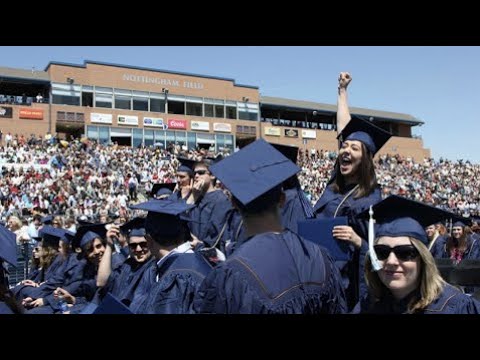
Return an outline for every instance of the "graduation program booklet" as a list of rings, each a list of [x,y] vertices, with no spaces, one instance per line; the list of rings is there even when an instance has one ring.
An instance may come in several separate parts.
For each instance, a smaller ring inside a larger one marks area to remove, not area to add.
[[[338,217],[334,218],[310,219],[298,222],[298,234],[304,238],[326,248],[335,261],[348,261],[350,258],[348,243],[344,241],[335,239],[332,234],[333,228],[340,225],[348,225],[348,221],[347,217]]]

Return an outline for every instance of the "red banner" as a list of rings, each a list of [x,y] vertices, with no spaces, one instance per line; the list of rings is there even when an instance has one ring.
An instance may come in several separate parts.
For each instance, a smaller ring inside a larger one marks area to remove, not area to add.
[[[168,128],[171,129],[187,129],[187,120],[173,119],[168,119]]]
[[[43,109],[24,108],[20,108],[19,117],[19,118],[26,119],[35,119],[42,120],[43,118]]]

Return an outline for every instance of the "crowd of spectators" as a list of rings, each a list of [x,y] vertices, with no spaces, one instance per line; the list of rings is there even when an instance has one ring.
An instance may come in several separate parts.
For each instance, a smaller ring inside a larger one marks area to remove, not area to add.
[[[146,199],[154,183],[175,182],[175,171],[179,164],[177,157],[196,159],[218,155],[205,150],[186,151],[179,146],[172,146],[167,150],[153,147],[145,148],[120,147],[116,145],[104,146],[86,139],[73,139],[69,141],[57,141],[54,136],[39,138],[32,135],[29,140],[20,140],[24,136],[17,136],[11,141],[3,143],[0,152],[0,217],[5,223],[11,215],[17,216],[21,221],[30,220],[35,213],[61,215],[64,220],[74,221],[81,216],[95,222],[103,215],[110,218],[123,217],[128,218],[130,214],[128,204]],[[378,181],[382,187],[383,195],[397,194],[444,208],[468,216],[480,216],[480,165],[461,160],[455,162],[442,159],[424,159],[421,163],[396,155],[389,156],[383,155],[375,163]],[[303,169],[299,175],[300,182],[309,200],[314,204],[325,189],[336,158],[336,153],[322,150],[300,151],[298,164]]]

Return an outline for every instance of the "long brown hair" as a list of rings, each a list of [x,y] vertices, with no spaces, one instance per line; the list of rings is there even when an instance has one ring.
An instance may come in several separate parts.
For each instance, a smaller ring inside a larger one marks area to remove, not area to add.
[[[371,153],[361,141],[362,155],[361,160],[357,170],[358,174],[358,187],[354,194],[354,198],[359,198],[364,197],[372,193],[378,185],[376,177],[372,154]],[[334,193],[344,192],[346,184],[345,183],[345,179],[340,171],[340,164],[338,156],[335,165],[335,172],[336,174],[335,179],[331,186]]]
[[[464,228],[463,227],[463,232],[461,236],[458,240],[453,237],[453,235],[449,236],[446,242],[446,251],[448,255],[451,255],[451,252],[455,249],[456,249],[462,254],[467,250],[468,244],[468,235]]]

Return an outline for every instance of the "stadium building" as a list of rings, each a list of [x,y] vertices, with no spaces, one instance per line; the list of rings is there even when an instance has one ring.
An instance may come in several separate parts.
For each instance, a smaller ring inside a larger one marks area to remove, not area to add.
[[[295,145],[307,150],[314,148],[335,151],[337,147],[335,127],[335,105],[264,96],[260,96],[259,87],[238,84],[232,79],[91,61],[86,61],[83,65],[50,62],[43,71],[28,70],[0,67],[0,129],[4,133],[44,136],[47,132],[58,133],[61,138],[83,134],[102,143],[116,142],[125,146],[155,146],[166,148],[170,144],[178,144],[188,148],[203,147],[219,150],[226,148],[232,149],[253,138],[263,137],[270,142]],[[424,149],[422,139],[412,136],[412,127],[424,123],[408,114],[350,107],[352,114],[364,118],[389,131],[394,135],[380,152],[414,157],[417,161],[430,156],[430,149]]]

